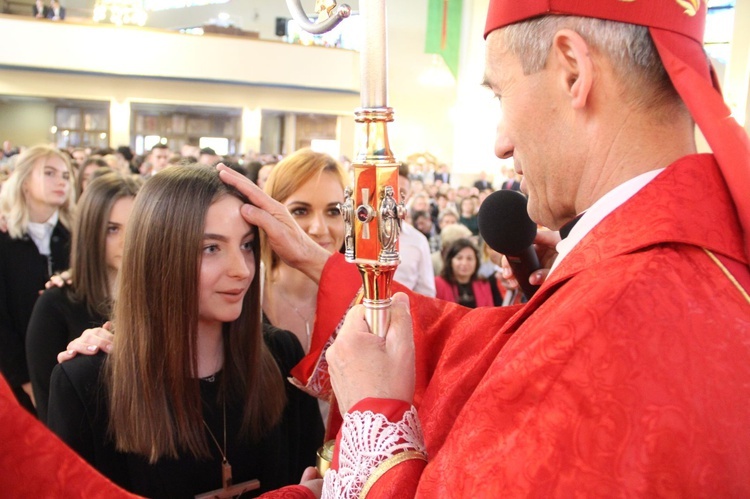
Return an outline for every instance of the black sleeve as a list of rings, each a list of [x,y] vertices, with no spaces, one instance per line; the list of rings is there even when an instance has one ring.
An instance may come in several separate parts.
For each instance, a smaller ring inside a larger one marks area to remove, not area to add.
[[[101,434],[99,426],[95,420],[97,412],[95,398],[102,359],[94,359],[87,356],[80,356],[54,367],[51,377],[47,422],[50,429],[55,433],[70,447],[89,463],[95,464],[96,452],[96,439],[104,440],[105,436]],[[96,357],[105,355],[100,353]]]
[[[9,251],[6,251],[6,239],[0,243],[0,370],[7,380],[9,385],[14,388],[19,387],[29,381],[26,362],[25,347],[23,335],[24,331],[17,331],[15,326],[16,322],[11,312],[10,280],[11,276],[8,267],[11,263]],[[5,233],[1,237],[5,239],[10,238]]]
[[[290,434],[289,440],[291,447],[289,455],[296,460],[293,465],[295,481],[299,478],[306,467],[315,465],[317,449],[323,444],[324,434],[324,428],[317,399],[299,390],[286,380],[291,370],[304,357],[304,351],[298,339],[293,333],[264,324],[264,338],[277,361],[284,377],[288,402],[284,415],[285,423]]]
[[[36,403],[37,414],[40,420],[46,424],[51,372],[57,364],[57,354],[66,348],[68,341],[68,330],[62,302],[65,298],[63,289],[54,288],[44,292],[35,304],[26,333],[26,353],[29,372]]]
[[[50,392],[47,425],[69,446],[101,473],[119,485],[130,490],[127,459],[127,455],[116,451],[114,443],[108,432],[108,420],[109,416],[106,393],[101,375],[107,354],[99,353],[93,356],[79,356],[56,366],[53,370],[50,383]]]

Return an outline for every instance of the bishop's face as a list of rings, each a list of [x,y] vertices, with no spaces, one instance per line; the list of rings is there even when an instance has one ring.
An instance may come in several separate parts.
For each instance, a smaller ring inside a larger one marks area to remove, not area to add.
[[[543,70],[525,75],[519,58],[505,49],[502,30],[496,30],[487,37],[485,84],[494,94],[501,103],[501,112],[497,130],[495,153],[500,158],[514,158],[515,172],[522,175],[521,188],[529,197],[528,211],[534,221],[550,228],[557,228],[568,219],[571,209],[575,216],[575,202],[582,173],[582,166],[573,125],[575,117],[566,98],[567,82],[559,81],[558,74],[548,61]]]

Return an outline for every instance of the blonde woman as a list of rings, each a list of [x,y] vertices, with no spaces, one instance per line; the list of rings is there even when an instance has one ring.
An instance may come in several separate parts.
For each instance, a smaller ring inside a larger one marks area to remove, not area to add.
[[[67,156],[58,150],[45,146],[34,146],[19,156],[14,172],[3,185],[0,194],[0,210],[7,221],[7,233],[0,232],[0,368],[22,405],[32,412],[34,411],[32,390],[26,361],[25,338],[28,323],[35,303],[45,283],[53,273],[63,271],[69,267],[71,211],[75,201],[75,192],[73,188],[73,171]]]
[[[342,167],[331,156],[305,148],[294,153],[275,165],[264,188],[269,196],[285,205],[298,225],[319,245],[331,252],[339,251],[343,244],[345,227],[338,204],[343,202],[347,176]],[[307,353],[309,348],[316,310],[317,284],[303,273],[284,263],[272,250],[266,238],[261,235],[264,268],[263,311],[269,322],[279,328],[291,331],[297,336]]]

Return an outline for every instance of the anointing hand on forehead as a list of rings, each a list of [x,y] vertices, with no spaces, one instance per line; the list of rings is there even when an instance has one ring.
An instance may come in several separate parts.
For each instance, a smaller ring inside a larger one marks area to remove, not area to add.
[[[412,325],[408,297],[403,293],[396,293],[393,297],[390,326],[385,337],[379,337],[369,332],[369,328],[365,320],[365,310],[363,305],[357,305],[350,310],[336,339],[326,353],[332,385],[342,414],[346,413],[354,404],[366,398],[381,398],[402,400],[412,404],[415,387],[415,358]]]
[[[246,177],[220,163],[217,167],[222,181],[238,190],[249,199],[252,204],[245,204],[241,209],[241,214],[247,222],[264,230],[272,249],[286,264],[299,270],[318,283],[324,266],[331,254],[315,242],[299,227],[286,207],[266,194],[256,185]]]

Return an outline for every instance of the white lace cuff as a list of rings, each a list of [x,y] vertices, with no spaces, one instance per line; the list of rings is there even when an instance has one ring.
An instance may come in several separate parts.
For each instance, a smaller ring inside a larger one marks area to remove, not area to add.
[[[345,415],[341,431],[342,435],[338,451],[339,461],[338,470],[329,469],[325,475],[322,498],[357,498],[368,479],[380,464],[397,454],[408,452],[418,454],[426,460],[426,454],[422,432],[416,409],[412,406],[398,422],[390,422],[385,416],[368,411],[363,412],[355,411]]]

